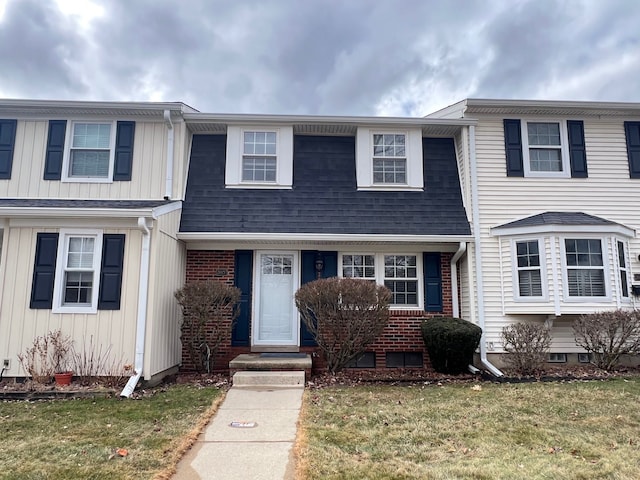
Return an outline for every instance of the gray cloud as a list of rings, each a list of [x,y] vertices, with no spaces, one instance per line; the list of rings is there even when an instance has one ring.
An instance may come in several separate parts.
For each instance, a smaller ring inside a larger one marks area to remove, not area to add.
[[[465,97],[533,98],[640,101],[640,50],[639,37],[640,3],[634,0],[580,1],[400,0],[391,2],[362,0],[245,0],[241,2],[222,0],[114,0],[96,3],[103,13],[90,20],[64,14],[54,3],[35,0],[9,0],[0,25],[0,96],[65,99],[183,101],[203,111],[219,112],[422,115]]]

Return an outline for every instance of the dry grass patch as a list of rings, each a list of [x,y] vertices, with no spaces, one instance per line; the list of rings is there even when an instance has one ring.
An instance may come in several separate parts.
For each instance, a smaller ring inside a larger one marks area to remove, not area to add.
[[[565,479],[623,479],[640,478],[640,379],[563,383],[504,384],[457,384],[402,387],[371,386],[339,387],[306,391],[302,417],[299,477],[306,479],[512,479],[516,478]]]
[[[193,426],[200,424],[199,419],[213,415],[212,405],[223,392],[218,388],[189,385],[173,385],[136,400],[113,398],[27,402],[0,402],[0,479],[44,479],[48,480],[89,479],[150,479],[162,472],[170,472],[185,447],[184,440],[194,437]]]

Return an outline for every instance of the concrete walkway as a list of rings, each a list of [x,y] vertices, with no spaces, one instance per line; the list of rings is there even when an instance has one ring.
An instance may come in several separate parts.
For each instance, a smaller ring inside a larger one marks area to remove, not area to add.
[[[234,386],[229,390],[225,399],[214,417],[196,443],[179,463],[174,480],[220,479],[225,480],[239,479],[248,480],[290,480],[294,478],[295,467],[293,450],[296,434],[298,416],[300,411],[304,389],[304,380],[301,385],[291,386],[258,385],[248,386],[237,386],[234,380]]]

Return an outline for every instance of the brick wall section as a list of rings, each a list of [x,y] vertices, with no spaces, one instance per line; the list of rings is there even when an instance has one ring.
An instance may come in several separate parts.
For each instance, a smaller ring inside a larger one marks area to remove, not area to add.
[[[425,318],[442,315],[452,316],[451,274],[450,263],[453,253],[441,253],[441,262],[443,302],[443,312],[437,313],[407,310],[403,311],[395,310],[391,312],[391,318],[389,324],[376,342],[368,347],[367,351],[375,351],[377,368],[385,368],[386,362],[385,356],[387,352],[423,352],[424,363],[423,367],[427,369],[431,368],[428,355],[424,348],[424,343],[422,339],[420,325]],[[231,285],[234,285],[234,251],[201,251],[189,250],[187,254],[187,263],[186,282],[202,280],[219,280]],[[228,363],[239,354],[251,352],[251,347],[233,347],[229,345],[223,345],[218,350],[213,368],[218,371],[228,371]],[[325,366],[321,354],[313,347],[300,347],[301,352],[316,354],[313,358],[313,371],[321,371]],[[184,351],[182,369],[188,371],[194,369]]]

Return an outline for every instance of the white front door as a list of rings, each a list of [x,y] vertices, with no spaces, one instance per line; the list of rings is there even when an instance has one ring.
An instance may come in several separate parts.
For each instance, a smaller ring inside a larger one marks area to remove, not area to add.
[[[299,339],[299,320],[297,310],[295,306],[294,295],[298,287],[298,252],[269,252],[257,252],[254,305],[253,340],[253,345],[297,346]]]

